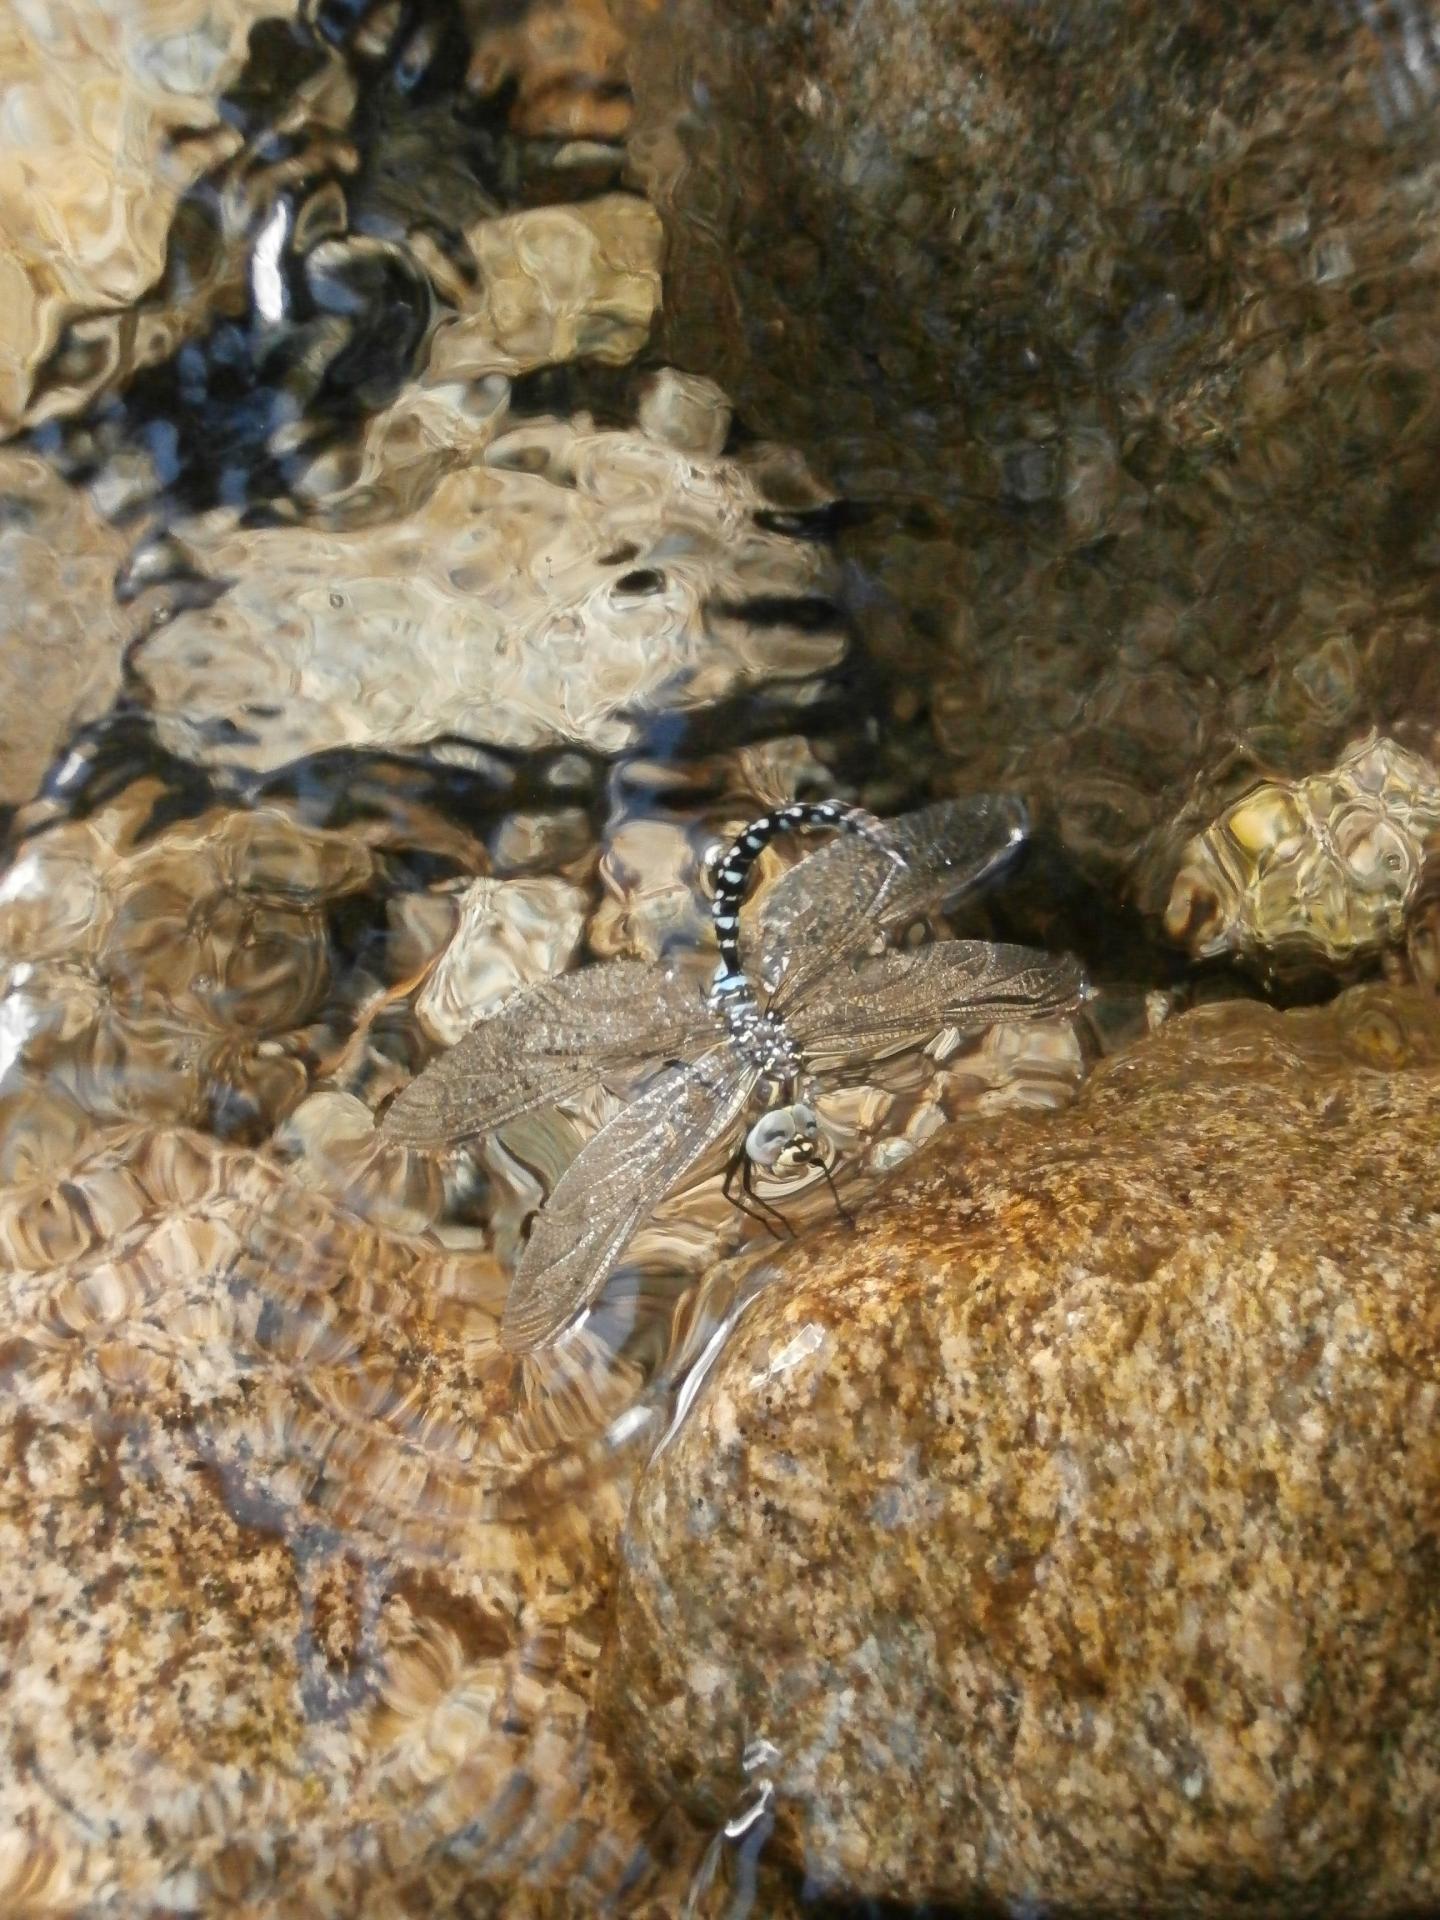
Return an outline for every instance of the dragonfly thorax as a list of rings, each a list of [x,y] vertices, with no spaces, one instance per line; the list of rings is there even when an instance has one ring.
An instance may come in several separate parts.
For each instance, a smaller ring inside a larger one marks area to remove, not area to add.
[[[709,996],[709,1008],[749,1067],[771,1082],[783,1086],[793,1083],[802,1070],[801,1054],[782,1020],[771,1011],[760,1009],[746,976],[722,968],[717,972]]]

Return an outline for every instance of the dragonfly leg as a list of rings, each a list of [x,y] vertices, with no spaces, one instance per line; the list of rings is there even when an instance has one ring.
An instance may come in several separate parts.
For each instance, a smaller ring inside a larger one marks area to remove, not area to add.
[[[855,1227],[855,1217],[843,1203],[830,1170],[825,1161],[817,1156],[816,1161],[828,1186],[838,1216],[844,1225],[851,1228]]]
[[[794,1236],[794,1231],[781,1213],[755,1192],[753,1187],[754,1165],[742,1145],[728,1164],[722,1190],[725,1199],[745,1216],[757,1220],[777,1240]],[[735,1190],[736,1174],[741,1174],[740,1186],[743,1198],[737,1196]],[[777,1229],[768,1215],[779,1221],[783,1232]]]
[[[756,1192],[754,1185],[757,1164],[746,1154],[743,1159],[742,1189],[754,1206],[763,1210],[765,1215],[772,1216],[780,1222],[783,1232],[774,1236],[778,1238],[797,1238],[796,1232],[784,1214]]]

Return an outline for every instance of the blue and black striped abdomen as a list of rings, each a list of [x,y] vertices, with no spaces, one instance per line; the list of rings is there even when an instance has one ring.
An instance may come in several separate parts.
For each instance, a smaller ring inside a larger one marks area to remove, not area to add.
[[[794,803],[753,820],[732,843],[718,863],[712,917],[721,956],[719,979],[743,974],[739,950],[739,913],[753,866],[764,848],[780,834],[824,829],[853,833],[884,843],[884,825],[866,810],[837,801]]]

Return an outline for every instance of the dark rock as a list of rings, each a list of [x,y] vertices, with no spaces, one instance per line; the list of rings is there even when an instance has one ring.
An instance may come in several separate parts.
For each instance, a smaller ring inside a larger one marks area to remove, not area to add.
[[[1051,807],[1072,850],[1159,915],[1181,843],[1258,775],[1317,773],[1371,725],[1428,754],[1440,711],[1434,661],[1439,252],[1434,248],[1440,122],[1419,104],[1440,70],[1402,61],[1398,27],[1374,31],[1341,6],[1006,5],[942,0],[682,0],[635,16],[633,166],[669,229],[663,350],[679,365],[716,376],[753,429],[798,444],[841,491],[882,508],[846,544],[869,581],[859,599],[871,648],[927,695],[934,745],[960,787],[1017,780]]]

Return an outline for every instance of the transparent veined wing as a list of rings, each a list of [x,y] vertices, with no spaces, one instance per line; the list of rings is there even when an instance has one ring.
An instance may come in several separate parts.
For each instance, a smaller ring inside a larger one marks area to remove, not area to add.
[[[730,1130],[745,1107],[756,1078],[726,1042],[689,1063],[665,1069],[582,1148],[537,1216],[517,1267],[502,1323],[502,1343],[509,1352],[524,1353],[549,1344],[598,1294],[636,1230],[689,1169]]]
[[[971,941],[939,941],[913,950],[888,952],[839,970],[816,983],[808,999],[791,1018],[792,1033],[807,1058],[870,1051],[880,1044],[948,1026],[973,1029],[1072,1011],[1082,1003],[1086,988],[1084,972],[1074,959],[1020,946]]]
[[[394,1101],[380,1124],[383,1134],[412,1147],[440,1148],[491,1131],[528,1112],[586,1090],[611,1071],[658,1060],[687,1058],[714,1041],[715,1028],[697,984],[640,962],[619,961],[532,984],[520,990],[427,1067]]]
[[[938,909],[986,880],[1015,855],[1030,830],[1027,809],[1017,796],[992,794],[940,802],[886,822],[885,844],[854,836],[838,838],[797,864],[777,882],[757,909],[755,951],[746,957],[751,976],[775,990],[776,1012],[802,1005],[812,984],[867,947],[878,931]]]

